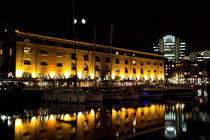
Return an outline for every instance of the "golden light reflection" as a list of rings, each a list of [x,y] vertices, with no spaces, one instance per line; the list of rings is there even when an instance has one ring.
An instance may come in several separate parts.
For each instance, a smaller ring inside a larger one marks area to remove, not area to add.
[[[49,118],[50,121],[56,120],[55,119],[54,115],[51,114]]]
[[[82,72],[78,72],[77,75],[80,80],[82,77]]]
[[[124,78],[124,74],[121,74],[121,80],[125,79]]]
[[[94,73],[90,73],[90,78],[93,79],[94,79]]]
[[[36,117],[34,115],[31,119],[32,124],[33,123],[36,122]]]
[[[78,118],[82,118],[83,116],[82,112],[79,112],[78,114]]]
[[[114,79],[116,75],[115,73],[112,73],[112,79]]]
[[[94,116],[95,112],[92,108],[90,112],[91,116]]]
[[[18,118],[15,120],[15,126],[21,126],[22,122],[22,120]]]
[[[71,120],[71,116],[69,114],[65,114],[64,117],[65,122],[66,121],[70,121]]]

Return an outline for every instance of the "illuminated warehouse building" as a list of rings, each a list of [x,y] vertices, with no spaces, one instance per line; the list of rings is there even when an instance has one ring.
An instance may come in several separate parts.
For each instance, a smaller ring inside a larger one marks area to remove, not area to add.
[[[9,30],[10,29],[1,29],[0,54],[0,76],[3,77],[23,78],[30,79],[69,79],[73,77],[77,74],[78,80],[90,80],[95,78],[98,80],[108,80],[111,78],[117,80],[143,80],[141,81],[150,80],[150,81],[157,80],[164,80],[164,56],[162,55],[143,52],[101,45],[70,40],[44,36],[40,35]]]

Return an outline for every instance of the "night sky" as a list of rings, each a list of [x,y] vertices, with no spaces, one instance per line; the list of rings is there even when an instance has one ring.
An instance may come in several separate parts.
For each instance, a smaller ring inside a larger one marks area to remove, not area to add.
[[[168,34],[174,35],[180,38],[187,43],[187,48],[188,52],[193,51],[200,51],[209,49],[210,31],[210,8],[208,8],[208,4],[202,3],[185,3],[177,1],[159,2],[148,1],[147,3],[143,3],[140,1],[133,2],[129,1],[123,2],[121,1],[117,3],[102,0],[97,2],[78,0],[74,2],[75,12],[75,17],[79,19],[84,18],[88,21],[86,25],[78,24],[76,28],[76,35],[77,39],[82,41],[93,42],[93,27],[97,27],[97,43],[107,45],[110,39],[110,24],[114,24],[113,41],[113,46],[129,48],[148,51],[152,49],[152,45],[154,41]],[[0,12],[0,23],[6,22],[11,26],[21,31],[46,35],[64,38],[72,39],[72,4],[69,0],[68,3],[56,1],[56,2],[50,1],[52,2],[46,4],[33,2],[27,3],[9,4],[1,5]]]

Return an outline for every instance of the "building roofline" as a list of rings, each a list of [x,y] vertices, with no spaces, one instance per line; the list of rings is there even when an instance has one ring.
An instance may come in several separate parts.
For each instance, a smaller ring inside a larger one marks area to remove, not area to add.
[[[44,40],[56,42],[62,43],[73,44],[75,43],[76,45],[87,46],[94,46],[94,45],[98,48],[107,49],[107,48],[111,49],[112,48],[114,50],[124,51],[134,53],[142,54],[144,55],[155,56],[164,58],[164,55],[156,54],[145,52],[144,52],[133,50],[120,48],[108,46],[97,44],[84,42],[71,40],[59,38],[46,36],[42,35],[34,34],[30,33],[20,32],[19,30],[15,30],[17,36],[29,37],[31,38]]]

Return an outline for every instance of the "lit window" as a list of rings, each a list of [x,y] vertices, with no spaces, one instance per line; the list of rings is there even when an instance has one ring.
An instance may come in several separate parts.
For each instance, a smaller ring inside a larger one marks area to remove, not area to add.
[[[120,53],[116,52],[117,55]]]
[[[31,65],[31,64],[30,60],[24,60],[24,65]]]
[[[136,60],[132,61],[133,65],[136,65],[136,61],[134,61]]]
[[[135,54],[132,55],[135,57]]]
[[[27,47],[24,47],[24,53],[32,53],[32,52],[31,48]]]

